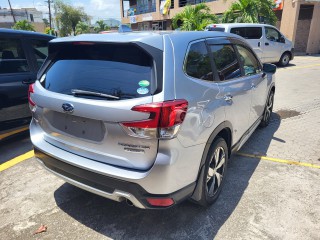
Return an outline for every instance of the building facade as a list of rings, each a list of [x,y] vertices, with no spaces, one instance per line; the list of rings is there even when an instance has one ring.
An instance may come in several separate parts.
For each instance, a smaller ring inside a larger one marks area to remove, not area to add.
[[[130,24],[133,30],[172,30],[172,24],[171,20],[173,16],[183,10],[186,4],[191,4],[192,5],[204,2],[208,5],[213,14],[222,14],[230,7],[231,3],[237,0],[152,0],[120,0],[121,15],[122,23],[125,24]],[[311,54],[320,53],[320,0],[275,0],[277,7],[275,10],[278,20],[277,26],[284,35],[295,43],[296,52],[299,52]]]
[[[34,8],[30,8],[12,9],[12,12],[10,9],[4,8],[0,8],[0,27],[3,28],[12,28],[16,21],[26,20],[32,24],[37,32],[44,32],[45,30],[45,25],[43,21],[43,16],[42,12]]]

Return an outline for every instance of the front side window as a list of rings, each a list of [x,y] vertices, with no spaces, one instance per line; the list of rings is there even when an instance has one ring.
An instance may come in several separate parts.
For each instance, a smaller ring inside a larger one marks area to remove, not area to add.
[[[0,38],[0,73],[13,73],[28,72],[29,68],[20,40],[16,39],[4,38]]]
[[[235,78],[237,78],[241,76],[241,72],[239,62],[238,62],[236,53],[233,48],[232,45],[211,45],[210,48],[213,54],[214,63],[215,63],[218,73],[219,77],[221,81],[225,80],[229,80]]]
[[[260,27],[239,27],[237,28],[231,28],[230,33],[236,34],[243,37],[243,38],[248,39],[260,39],[262,36],[262,28]]]
[[[37,71],[41,67],[44,61],[48,55],[48,40],[31,40],[31,44],[32,46],[33,52],[37,61]]]
[[[240,60],[243,66],[245,75],[247,76],[254,75],[261,72],[261,67],[258,60],[256,58],[253,53],[246,48],[240,45],[237,45],[237,48],[240,55]]]
[[[49,91],[86,98],[102,100],[119,100],[143,97],[153,95],[156,83],[153,62],[153,58],[146,52],[135,45],[127,44],[96,44],[90,43],[82,45],[81,44],[67,44],[57,45],[56,48],[52,47],[54,57],[50,66],[43,75],[40,80],[41,84]],[[95,93],[95,95],[89,93]]]
[[[206,45],[203,41],[201,42],[193,43],[190,47],[188,52],[187,54],[185,66],[185,71],[189,76],[200,79],[205,80],[213,80],[212,69],[209,55],[207,49]]]
[[[265,27],[266,38],[270,41],[280,42],[281,35],[276,29],[268,27]]]

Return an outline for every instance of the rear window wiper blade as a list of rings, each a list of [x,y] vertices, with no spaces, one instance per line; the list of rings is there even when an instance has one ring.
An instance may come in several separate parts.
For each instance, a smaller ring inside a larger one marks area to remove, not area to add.
[[[71,92],[74,95],[79,95],[94,96],[107,98],[118,99],[120,98],[117,96],[115,96],[103,93],[91,91],[76,89],[72,89]]]

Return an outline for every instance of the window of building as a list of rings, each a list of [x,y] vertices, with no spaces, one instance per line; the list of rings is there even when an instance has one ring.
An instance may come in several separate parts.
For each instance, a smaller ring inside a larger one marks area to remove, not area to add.
[[[37,61],[37,70],[40,68],[48,55],[48,41],[46,40],[31,40],[31,44]]]
[[[262,36],[262,28],[260,27],[239,27],[235,28],[231,28],[230,32],[234,34],[236,34],[243,37],[243,38],[250,39],[260,39]]]
[[[240,67],[235,50],[233,49],[232,45],[211,45],[210,48],[213,54],[214,63],[215,63],[218,73],[219,77],[221,81],[226,80],[232,79],[233,78],[237,78],[241,76],[241,72]]]
[[[265,27],[266,38],[270,41],[273,41],[280,42],[281,35],[276,29],[268,27]]]
[[[261,72],[261,67],[259,62],[252,52],[250,51],[246,48],[240,45],[237,45],[237,48],[240,55],[240,60],[243,66],[245,75],[247,76],[254,75]]]
[[[191,45],[187,54],[185,66],[185,72],[190,76],[198,79],[207,80],[213,80],[212,68],[210,58],[205,44],[202,40],[201,42],[196,42]]]
[[[29,71],[29,68],[20,40],[16,39],[4,38],[0,38],[0,73],[14,73],[25,72]]]
[[[33,14],[30,14],[30,21],[33,22],[34,22],[34,18]]]

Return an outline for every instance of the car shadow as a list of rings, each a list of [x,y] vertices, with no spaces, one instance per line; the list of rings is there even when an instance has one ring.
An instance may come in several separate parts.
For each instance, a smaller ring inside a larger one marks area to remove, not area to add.
[[[297,65],[295,64],[289,63],[289,64],[285,66],[281,66],[278,64],[276,64],[277,68],[282,69],[283,68],[287,68],[294,67]]]
[[[25,153],[32,150],[33,148],[30,138],[30,135],[28,130],[23,132],[22,132],[9,137],[4,139],[0,141],[0,164],[2,164],[7,161],[12,159]]]
[[[242,156],[233,156],[229,162],[228,171],[224,187],[219,198],[214,205],[207,208],[202,207],[187,201],[165,210],[144,210],[129,206],[124,203],[118,203],[90,193],[75,187],[66,183],[54,192],[56,202],[60,209],[77,221],[89,228],[97,232],[113,239],[213,239],[221,228],[229,218],[236,208],[249,184],[250,179],[259,163],[259,159],[240,157]],[[276,114],[272,114],[272,118],[270,124],[267,128],[256,130],[251,139],[259,139],[259,152],[266,152],[275,132],[278,128],[280,123],[280,117]],[[251,148],[256,144],[254,140],[251,140],[245,144],[244,148]]]

